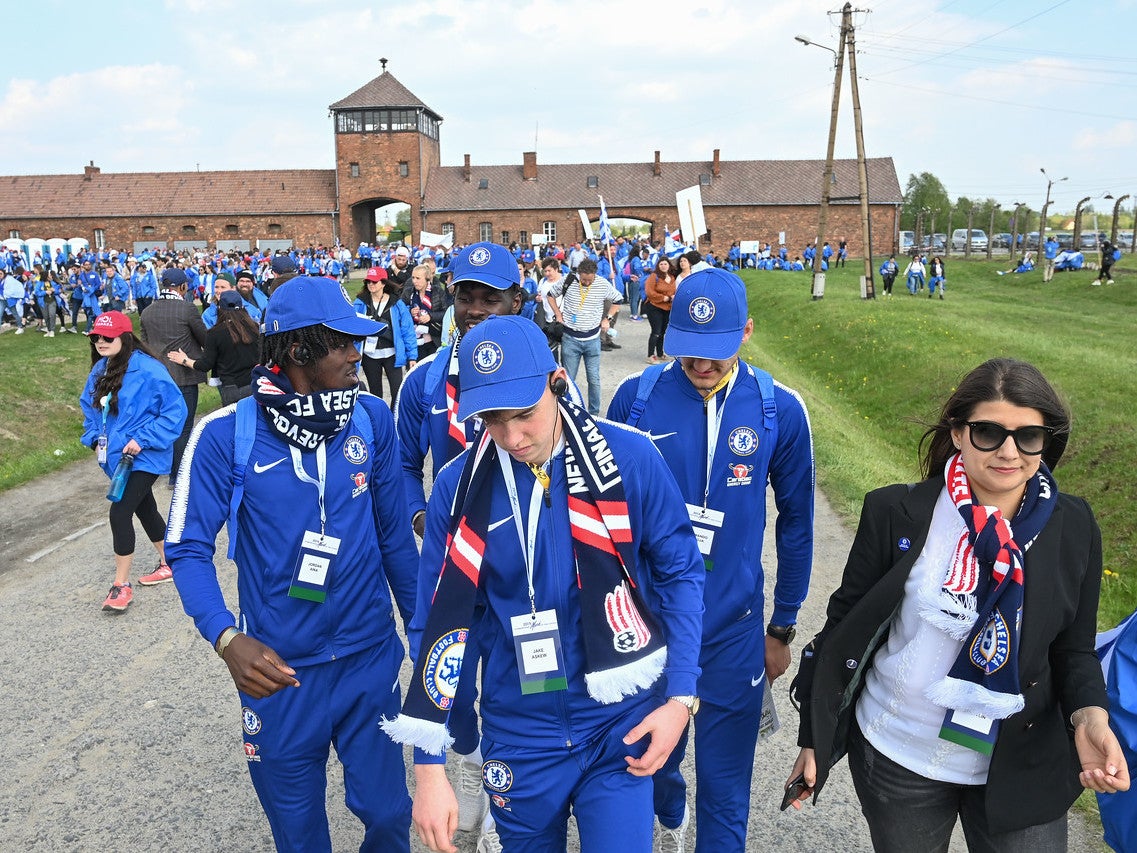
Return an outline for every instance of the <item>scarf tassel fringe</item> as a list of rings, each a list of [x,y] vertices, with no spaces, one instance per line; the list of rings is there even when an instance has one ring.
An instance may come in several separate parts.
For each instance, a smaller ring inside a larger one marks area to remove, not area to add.
[[[625,697],[652,686],[662,673],[667,657],[667,647],[663,646],[645,658],[614,668],[586,674],[585,679],[588,692],[591,697],[602,704],[612,704],[620,701]]]
[[[444,724],[416,718],[401,713],[393,719],[383,718],[380,727],[393,741],[402,745],[411,745],[431,755],[441,755],[455,742]]]
[[[975,683],[951,677],[946,677],[927,688],[925,695],[932,702],[941,707],[958,709],[963,708],[992,719],[1005,719],[1022,710],[1026,704],[1021,694],[995,693]]]

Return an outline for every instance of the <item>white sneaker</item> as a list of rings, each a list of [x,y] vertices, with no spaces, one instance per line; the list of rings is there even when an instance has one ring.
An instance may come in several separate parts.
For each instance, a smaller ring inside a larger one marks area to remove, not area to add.
[[[25,329],[22,325],[21,327],[17,328],[15,332],[16,335],[20,335],[25,333]]]
[[[459,811],[458,830],[467,832],[476,830],[480,827],[489,807],[489,801],[482,784],[481,764],[462,756],[458,764],[458,774],[455,787]]]
[[[659,842],[658,849],[659,853],[685,853],[686,848],[685,843],[686,832],[689,824],[689,809],[685,806],[683,818],[679,827],[672,829],[659,824]]]
[[[45,335],[46,338],[54,338],[55,334],[54,331],[48,331]]]
[[[502,853],[503,848],[495,828],[490,830],[483,832],[479,839],[476,849],[476,853]]]

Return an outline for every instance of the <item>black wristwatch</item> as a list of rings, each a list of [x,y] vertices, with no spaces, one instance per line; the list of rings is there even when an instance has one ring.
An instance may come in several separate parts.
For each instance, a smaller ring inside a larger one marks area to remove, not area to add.
[[[772,624],[768,624],[766,631],[767,635],[776,639],[787,645],[791,644],[796,636],[796,625],[781,626]]]

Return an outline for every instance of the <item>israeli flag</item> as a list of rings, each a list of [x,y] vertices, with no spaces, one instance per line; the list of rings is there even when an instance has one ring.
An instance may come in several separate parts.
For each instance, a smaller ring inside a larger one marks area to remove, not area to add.
[[[609,245],[613,243],[614,239],[611,230],[605,205],[602,196],[598,196],[600,201],[599,238],[604,245]]]

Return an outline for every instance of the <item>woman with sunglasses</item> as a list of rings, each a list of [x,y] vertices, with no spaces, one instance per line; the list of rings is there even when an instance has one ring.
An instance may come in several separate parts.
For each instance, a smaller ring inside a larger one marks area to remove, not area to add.
[[[801,800],[819,792],[834,764],[848,752],[851,775],[876,851],[946,851],[958,816],[971,851],[1065,851],[1067,810],[1084,787],[1105,793],[1128,789],[1129,777],[1123,753],[1109,725],[1105,687],[1094,649],[1102,564],[1100,530],[1085,500],[1060,493],[1051,470],[1062,456],[1070,432],[1070,415],[1054,389],[1033,365],[1009,359],[991,359],[965,376],[921,441],[922,483],[881,488],[867,495],[840,587],[829,600],[826,625],[806,648],[791,691],[800,703],[799,756],[787,784]]]
[[[180,433],[187,410],[181,392],[162,363],[135,337],[130,319],[118,311],[108,311],[96,317],[90,335],[92,368],[80,400],[84,418],[83,444],[96,452],[99,465],[112,477],[123,455],[133,456],[133,463],[122,498],[110,505],[109,519],[115,557],[115,579],[102,609],[121,612],[130,605],[133,595],[130,579],[136,537],[131,516],[137,516],[159,556],[157,569],[138,578],[144,586],[172,581],[172,573],[164,557],[165,520],[157,508],[152,488],[158,477],[170,473],[174,443]]]

